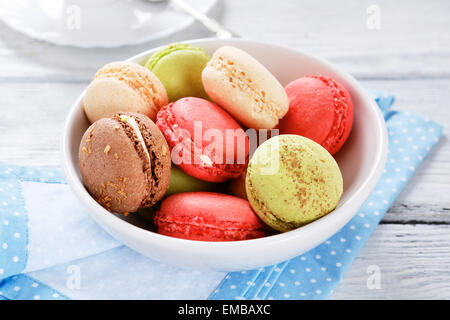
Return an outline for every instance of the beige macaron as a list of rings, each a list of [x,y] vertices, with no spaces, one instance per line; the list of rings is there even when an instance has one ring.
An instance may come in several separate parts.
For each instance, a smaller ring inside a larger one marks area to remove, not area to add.
[[[205,90],[211,99],[226,110],[243,125],[250,128],[261,129],[272,129],[277,125],[279,120],[287,113],[289,106],[289,101],[286,92],[279,82],[261,63],[244,51],[235,47],[225,46],[216,50],[211,59],[205,68],[202,73],[202,79]]]
[[[84,112],[91,123],[103,118],[108,118],[119,112],[134,112],[144,114],[154,121],[159,110],[162,106],[167,105],[168,99],[166,91],[160,80],[150,71],[146,68],[133,62],[122,61],[109,63],[97,71],[94,79],[87,88],[83,101]]]

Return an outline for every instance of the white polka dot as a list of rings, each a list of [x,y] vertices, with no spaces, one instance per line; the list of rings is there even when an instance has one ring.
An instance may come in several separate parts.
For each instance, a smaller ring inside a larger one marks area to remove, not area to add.
[[[339,262],[337,262],[336,265],[337,267],[341,267],[343,265]]]
[[[290,269],[290,273],[293,274],[296,272],[294,269]]]
[[[402,170],[400,168],[396,168],[395,170],[396,172],[400,172]]]
[[[245,270],[240,273],[242,274],[246,274],[246,271]]]
[[[395,159],[390,159],[390,163],[395,163]]]
[[[316,279],[311,279],[310,282],[312,283],[316,283]]]
[[[3,274],[4,273],[4,269],[2,267],[0,270],[0,274]]]
[[[13,262],[17,263],[19,260],[18,256],[14,256],[12,260]]]
[[[235,285],[231,285],[230,288],[231,289],[235,289],[237,287]]]
[[[3,206],[7,206],[9,204],[6,202],[2,202]]]
[[[7,243],[3,243],[2,246],[3,249],[7,249],[8,248],[8,244]]]
[[[344,238],[340,238],[340,240],[342,243],[347,241],[346,240],[345,238]]]
[[[300,259],[303,261],[307,260],[306,259],[303,255]]]
[[[331,241],[327,240],[325,243],[328,245],[332,244],[331,243]]]
[[[394,144],[398,144],[399,142],[399,140],[394,140],[393,142]]]
[[[285,287],[285,283],[281,282],[280,281],[279,286],[284,287]]]
[[[278,268],[273,269],[277,272],[280,272],[281,270],[281,269],[277,267]]]
[[[332,280],[332,279],[328,277],[327,276],[326,281],[331,282]]]
[[[319,295],[322,293],[321,290],[316,290],[316,294],[320,294]]]
[[[397,188],[392,188],[393,193],[394,192],[397,192],[398,191]]]
[[[366,228],[370,228],[370,224],[365,224],[365,226]]]
[[[386,200],[382,200],[382,201],[384,204],[388,204],[388,201]]]
[[[330,254],[332,255],[336,255],[336,252],[335,251],[331,251]]]
[[[410,171],[414,171],[416,169],[412,166],[410,166],[409,169]]]
[[[358,234],[356,237],[355,235],[355,239],[360,240],[361,240],[361,238]]]
[[[300,285],[300,282],[299,281],[295,281],[294,284],[296,286]]]
[[[289,298],[290,296],[290,294],[286,294],[288,293],[284,294],[285,299],[286,298]]]
[[[351,249],[347,249],[345,250],[347,253],[351,253]]]
[[[365,215],[362,213],[359,214],[360,217],[364,217]]]
[[[322,272],[323,271],[326,271],[327,270],[326,267],[321,267]]]
[[[408,180],[404,177],[401,177],[400,180],[404,182]]]
[[[409,157],[405,157],[403,158],[405,161],[409,161],[411,159]]]
[[[415,145],[411,148],[414,150],[418,150],[418,146],[416,145]]]
[[[355,226],[353,225],[352,224],[349,228],[353,230],[355,230]]]
[[[305,268],[306,273],[307,272],[310,272],[312,270],[309,268]]]
[[[321,257],[321,256],[317,254],[315,257],[316,259],[320,259]]]
[[[265,285],[266,287],[270,287],[272,285],[268,282],[266,282]]]
[[[13,289],[15,290],[13,291],[19,291],[20,289],[20,287],[19,286],[15,286]]]
[[[273,300],[275,299],[271,296],[267,298],[269,299],[267,300]]]
[[[20,216],[20,213],[18,212],[14,212],[15,217],[16,216]]]
[[[3,222],[5,226],[6,224],[6,227],[9,223],[9,221],[8,220],[4,220]]]
[[[20,238],[20,233],[16,233],[18,232],[14,233],[14,237],[16,238]]]
[[[32,286],[33,287],[35,288],[39,286],[39,284],[37,283],[33,283]]]
[[[54,293],[52,296],[52,297],[57,298],[59,297],[59,294],[58,293]]]
[[[391,183],[392,181],[392,179],[388,178],[385,180],[387,183]]]
[[[377,193],[381,195],[383,192],[382,190],[378,190]]]
[[[373,206],[375,204],[373,202],[369,202],[368,204],[369,206]]]
[[[301,296],[305,296],[307,295],[303,292],[301,292],[300,294]]]
[[[34,298],[36,300],[40,299],[40,296],[39,295],[35,295]]]

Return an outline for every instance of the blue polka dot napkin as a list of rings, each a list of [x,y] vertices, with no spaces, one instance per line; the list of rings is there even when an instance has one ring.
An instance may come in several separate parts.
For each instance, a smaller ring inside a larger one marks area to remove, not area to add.
[[[96,224],[69,189],[59,168],[41,168],[0,165],[0,300],[11,299],[269,299],[324,299],[328,297],[374,229],[425,157],[442,134],[442,126],[416,115],[405,112],[389,111],[394,99],[391,95],[376,94],[375,99],[383,112],[389,132],[389,153],[384,173],[374,191],[352,220],[335,235],[319,246],[300,256],[276,265],[255,270],[229,273],[219,272],[203,272],[164,265],[140,255],[115,240]]]

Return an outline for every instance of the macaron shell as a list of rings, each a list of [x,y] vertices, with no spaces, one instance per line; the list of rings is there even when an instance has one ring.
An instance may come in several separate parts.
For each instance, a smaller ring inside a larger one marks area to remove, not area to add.
[[[294,80],[285,87],[290,103],[289,112],[280,120],[279,129],[281,134],[297,134],[311,139],[320,144],[332,154],[334,154],[342,147],[349,135],[353,124],[353,104],[350,95],[346,89],[335,81],[328,77],[309,76]]]
[[[168,103],[167,93],[161,82],[154,74],[144,67],[131,62],[114,62],[106,65],[98,71],[94,79],[87,88],[83,100],[83,107],[88,120],[92,123],[102,118],[111,117],[118,112],[135,112],[144,114],[154,120],[157,112],[160,108]]]
[[[276,126],[280,118],[284,116],[288,110],[289,102],[286,94],[283,88],[276,78],[260,63],[244,51],[234,47],[225,46],[217,49],[201,74],[205,90],[211,99],[226,110],[242,124],[247,127],[258,129],[270,129]]]
[[[158,227],[158,233],[181,238],[193,240],[216,241],[245,240],[264,236],[263,225],[250,207],[248,201],[228,195],[216,193],[204,192],[190,192],[172,195],[163,201],[160,209],[155,216],[155,223]]]
[[[169,101],[175,101],[187,96],[198,97],[208,99],[208,96],[205,91],[201,79],[201,74],[203,70],[210,58],[204,50],[187,44],[174,44],[156,53],[147,61],[146,66],[151,71],[160,79],[167,91],[168,95]]]
[[[270,139],[261,145],[255,153],[249,163],[246,179],[246,190],[249,201],[253,209],[266,224],[279,231],[288,231],[313,221],[319,218],[335,209],[343,191],[343,182],[341,173],[335,160],[324,148],[310,139],[295,135],[282,135]]]
[[[248,139],[242,128],[231,116],[218,106],[204,99],[190,97],[181,99],[161,109],[157,116],[157,124],[169,143],[172,153],[172,161],[186,173],[198,179],[213,182],[222,182],[239,176],[244,169],[248,153]],[[214,134],[221,134],[221,139],[218,140],[217,149],[213,137],[207,137],[208,132]],[[233,150],[232,164],[227,158],[228,150]],[[195,124],[199,125],[199,138],[195,128]],[[228,136],[227,129],[236,134]]]
[[[143,208],[152,206],[164,196],[168,188],[171,174],[171,160],[169,147],[163,135],[154,122],[144,115],[135,113],[123,113],[126,115],[132,116],[137,122],[151,159],[151,171],[148,175],[147,181],[150,186],[150,190],[145,199],[141,205]],[[141,154],[141,157],[147,156],[145,155]]]
[[[111,211],[120,213],[137,211],[147,194],[147,183],[145,175],[142,169],[144,165],[143,161],[135,150],[134,142],[130,140],[124,129],[120,126],[113,119],[105,118],[96,122],[90,126],[83,136],[80,146],[79,153],[79,162],[82,179],[87,189],[94,199],[107,209]]]

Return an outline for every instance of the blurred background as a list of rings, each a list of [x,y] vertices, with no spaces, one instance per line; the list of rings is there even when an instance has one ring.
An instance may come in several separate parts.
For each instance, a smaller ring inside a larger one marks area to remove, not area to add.
[[[244,38],[288,46],[326,59],[350,73],[368,89],[394,94],[396,98],[395,109],[413,112],[444,124],[444,136],[388,213],[334,294],[334,298],[358,297],[363,298],[448,298],[450,294],[450,244],[447,237],[450,232],[449,202],[446,195],[450,194],[450,146],[448,142],[450,111],[447,102],[450,85],[450,1],[388,0],[371,1],[293,0],[274,1],[266,0],[187,0],[183,1],[113,0],[0,0],[0,162],[19,165],[59,166],[59,142],[65,117],[75,100],[91,80],[98,68],[111,61],[126,59],[148,49],[178,41],[217,36],[183,9],[183,3],[217,21],[224,29],[220,36],[228,36],[227,30]],[[369,291],[366,286],[367,267],[376,262],[386,271],[382,289]],[[209,20],[210,26],[219,27]]]

